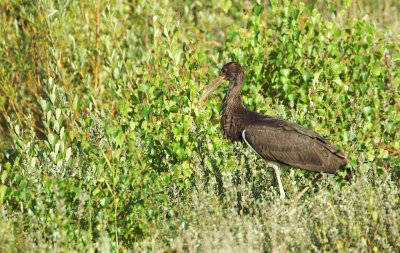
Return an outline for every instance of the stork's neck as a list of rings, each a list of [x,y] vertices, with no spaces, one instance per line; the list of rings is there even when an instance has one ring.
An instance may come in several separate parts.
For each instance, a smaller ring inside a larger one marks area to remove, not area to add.
[[[228,111],[232,113],[243,106],[241,97],[240,88],[236,87],[233,89],[229,89],[223,101],[223,103],[222,107],[223,113],[226,113]]]
[[[247,111],[242,104],[240,88],[241,88],[241,83],[237,83],[231,80],[229,88],[223,102],[222,109],[221,125],[226,137],[232,141],[239,141],[241,138],[241,133],[244,128],[243,120],[246,116],[245,112]]]
[[[244,108],[242,103],[241,94],[241,88],[243,80],[243,74],[241,74],[236,77],[236,79],[231,80],[230,83],[227,93],[224,99],[222,109],[224,114],[225,113],[233,113],[239,109],[239,110]]]

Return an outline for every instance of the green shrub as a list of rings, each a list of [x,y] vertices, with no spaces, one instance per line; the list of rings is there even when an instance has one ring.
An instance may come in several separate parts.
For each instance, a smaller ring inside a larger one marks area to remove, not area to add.
[[[313,5],[295,1],[274,1],[264,4],[213,1],[209,3],[169,1],[154,3],[150,1],[96,1],[80,2],[44,0],[34,4],[23,1],[1,3],[0,95],[1,126],[0,177],[0,219],[2,223],[0,243],[2,251],[122,251],[131,249],[154,251],[252,251],[315,251],[398,251],[400,151],[399,79],[400,45],[365,20],[345,18],[346,10],[336,11],[337,21],[323,17]],[[246,69],[246,80],[242,91],[244,104],[250,109],[300,123],[327,137],[344,151],[357,175],[353,182],[346,183],[339,174],[335,179],[325,178],[299,202],[294,201],[296,193],[309,183],[314,174],[297,170],[283,169],[283,179],[288,201],[278,201],[273,173],[251,151],[239,144],[232,144],[223,137],[218,121],[226,85],[215,93],[204,108],[196,104],[204,87],[224,63],[238,60]]]

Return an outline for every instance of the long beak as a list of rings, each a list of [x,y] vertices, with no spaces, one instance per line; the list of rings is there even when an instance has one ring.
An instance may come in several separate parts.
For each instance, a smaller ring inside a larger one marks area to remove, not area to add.
[[[225,75],[220,75],[220,76],[215,79],[214,79],[212,83],[201,97],[199,101],[201,103],[203,103],[216,88],[225,81]]]

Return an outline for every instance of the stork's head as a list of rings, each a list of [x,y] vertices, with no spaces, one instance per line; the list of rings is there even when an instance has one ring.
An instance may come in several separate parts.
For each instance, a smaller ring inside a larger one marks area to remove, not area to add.
[[[209,87],[200,99],[200,102],[204,102],[212,92],[222,84],[225,80],[232,81],[236,80],[239,78],[237,77],[243,78],[244,71],[242,67],[239,63],[235,62],[230,62],[225,64],[222,68],[220,72],[220,75],[215,79],[214,79]],[[241,85],[241,82],[238,84]]]
[[[243,74],[244,72],[243,68],[242,67],[239,63],[235,62],[231,62],[227,63],[222,67],[220,76],[224,76],[224,80],[228,80],[230,81],[236,79],[238,76]]]

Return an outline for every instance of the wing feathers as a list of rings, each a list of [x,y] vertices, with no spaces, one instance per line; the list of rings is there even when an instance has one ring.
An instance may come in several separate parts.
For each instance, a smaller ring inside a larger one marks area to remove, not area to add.
[[[340,167],[345,165],[347,162],[344,156],[338,148],[317,134],[297,124],[279,120],[266,118],[260,122],[254,122],[248,125],[242,133],[242,138],[247,144],[250,147],[264,159],[270,161],[282,163],[290,166],[312,171],[324,172],[334,174]]]

